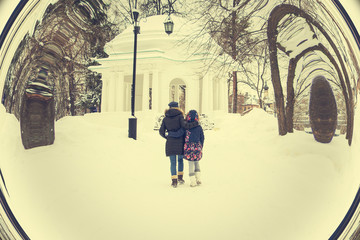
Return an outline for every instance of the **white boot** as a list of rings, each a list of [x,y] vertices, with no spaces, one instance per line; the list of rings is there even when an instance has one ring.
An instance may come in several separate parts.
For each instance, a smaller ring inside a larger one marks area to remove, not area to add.
[[[193,187],[197,186],[196,180],[195,176],[190,176],[190,186]]]
[[[195,172],[195,176],[197,185],[200,185],[201,183],[201,173],[199,172]]]

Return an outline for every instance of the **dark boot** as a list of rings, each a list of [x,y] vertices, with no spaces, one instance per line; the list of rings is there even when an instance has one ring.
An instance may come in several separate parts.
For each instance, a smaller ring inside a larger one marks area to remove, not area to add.
[[[177,187],[178,180],[176,179],[172,179],[172,183],[171,186],[175,188]]]
[[[178,183],[180,184],[184,184],[185,182],[183,179],[183,175],[181,174],[182,175],[178,175]]]

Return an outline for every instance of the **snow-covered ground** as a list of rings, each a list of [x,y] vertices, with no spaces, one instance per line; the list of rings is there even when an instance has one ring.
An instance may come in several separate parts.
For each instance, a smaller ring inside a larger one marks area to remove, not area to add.
[[[0,136],[1,166],[9,194],[7,198],[12,209],[19,222],[32,240],[125,239],[129,240],[156,239],[200,239],[255,240],[259,239],[294,240],[328,239],[338,226],[348,210],[355,196],[359,182],[358,172],[360,168],[356,160],[359,156],[359,134],[355,134],[352,147],[348,146],[344,136],[335,137],[330,144],[316,143],[312,135],[299,132],[282,137],[278,135],[277,120],[261,110],[255,110],[244,116],[229,114],[214,115],[215,130],[205,131],[204,155],[201,164],[203,185],[191,189],[187,173],[185,177],[186,184],[175,189],[170,186],[170,161],[165,155],[165,140],[153,129],[155,118],[151,112],[136,113],[138,120],[138,141],[127,137],[129,113],[100,113],[88,114],[83,117],[66,117],[56,122],[56,137],[54,145],[26,150],[21,145],[19,124],[13,115],[5,114],[1,105],[0,119],[3,123]],[[185,161],[185,174],[189,170]],[[356,124],[355,131],[359,131]]]

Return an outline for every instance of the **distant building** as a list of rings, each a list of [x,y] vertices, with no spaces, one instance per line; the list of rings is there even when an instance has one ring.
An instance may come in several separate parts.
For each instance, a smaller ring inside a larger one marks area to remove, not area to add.
[[[209,57],[209,53],[194,54],[194,49],[189,49],[189,45],[180,43],[193,27],[185,24],[183,18],[173,17],[175,31],[170,35],[165,34],[163,22],[164,16],[147,17],[144,22],[140,22],[140,34],[138,35],[137,66],[135,100],[135,111],[151,110],[162,113],[170,101],[178,101],[184,111],[195,109],[202,113],[209,113],[215,111],[227,111],[228,102],[226,76],[219,76],[216,68],[205,72],[203,67],[205,62]],[[101,108],[103,112],[118,112],[131,110],[131,90],[132,80],[134,39],[133,26],[131,26],[105,46],[105,51],[110,57],[96,60],[102,65],[90,67],[91,70],[102,73],[103,86]],[[191,45],[196,47],[196,41]]]
[[[237,102],[237,113],[244,114],[248,113],[250,111],[254,108],[260,108],[259,100],[256,96],[252,96],[247,93],[244,94],[240,93],[237,96],[238,101]],[[232,112],[232,105],[233,95],[230,95],[229,98],[229,112]]]

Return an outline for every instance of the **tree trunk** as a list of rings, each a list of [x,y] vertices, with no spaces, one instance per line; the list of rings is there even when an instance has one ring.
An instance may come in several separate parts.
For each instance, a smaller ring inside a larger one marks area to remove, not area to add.
[[[73,71],[74,69],[72,64],[68,64],[69,75],[69,90],[70,106],[70,110],[71,116],[75,116],[75,94],[76,88],[75,90],[75,85],[74,80],[75,82],[74,75]]]
[[[232,108],[233,112],[233,113],[237,113],[237,97],[238,99],[237,94],[237,75],[236,71],[233,71],[233,110]]]
[[[288,74],[287,79],[288,77],[287,84],[287,94],[286,113],[286,122],[287,132],[292,133],[293,133],[293,122],[294,106],[295,100],[294,95],[294,90],[293,83],[295,75],[295,71],[297,62],[295,59],[290,59],[288,70]]]
[[[278,14],[273,10],[270,15],[268,22],[267,34],[268,38],[269,48],[269,52],[271,71],[271,78],[274,90],[275,99],[276,107],[276,112],[278,120],[278,127],[279,135],[286,135],[287,132],[286,127],[286,119],[284,105],[284,100],[282,88],[280,80],[280,76],[277,57],[277,48],[276,44],[277,32],[277,24],[280,19],[278,19]]]
[[[231,44],[232,56],[233,60],[236,60],[237,53],[236,44],[236,35],[237,37],[236,30],[236,12],[234,11],[232,11],[232,18],[231,25],[232,23],[231,30],[232,28]],[[233,113],[237,113],[237,72],[235,71],[233,71]],[[234,8],[236,5],[235,0],[233,3]]]

